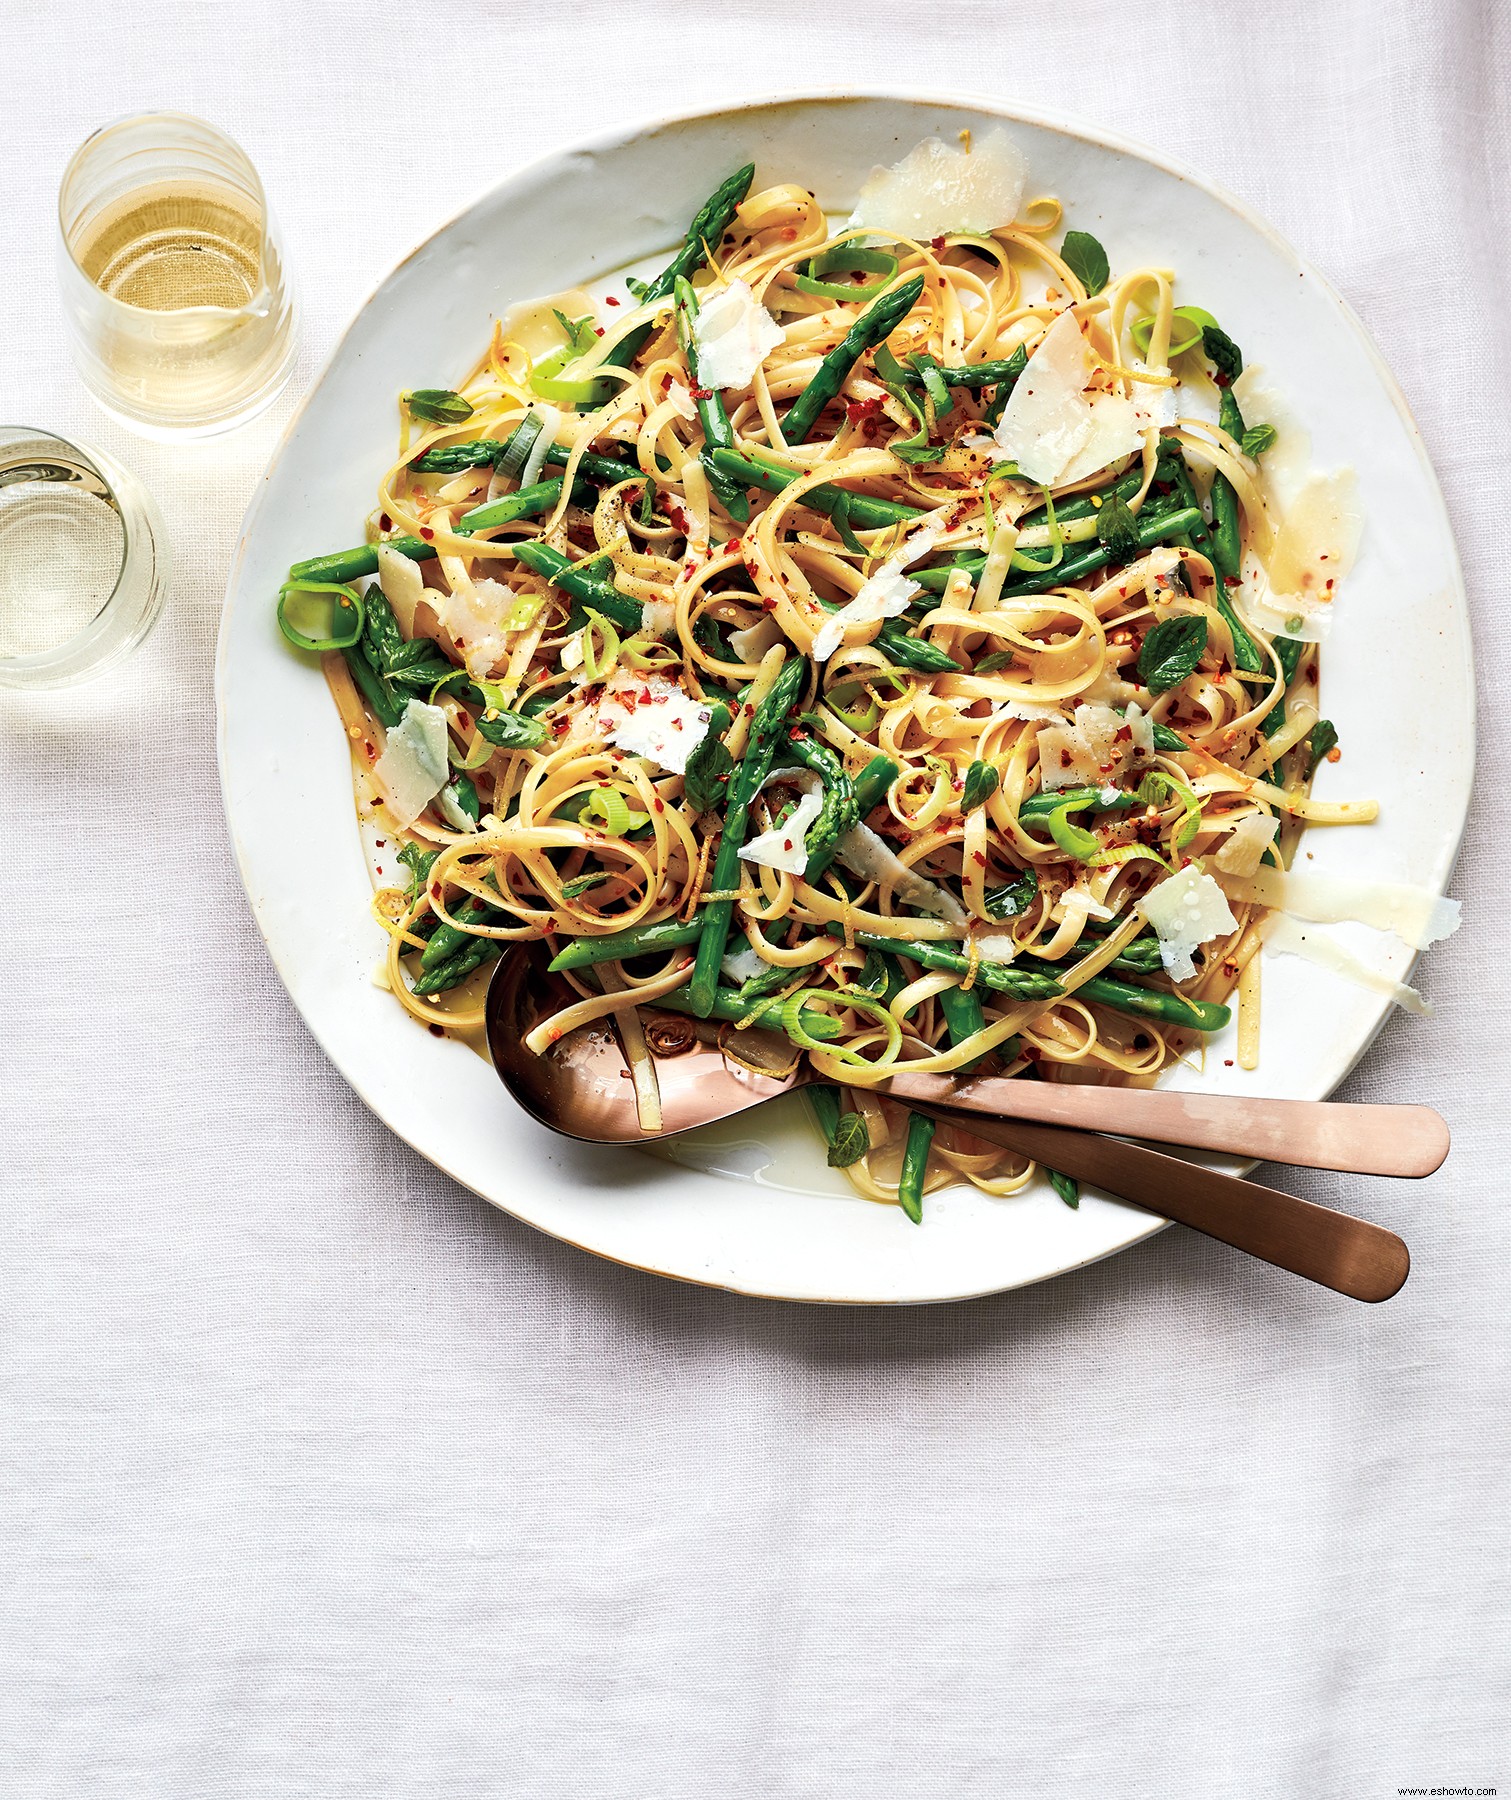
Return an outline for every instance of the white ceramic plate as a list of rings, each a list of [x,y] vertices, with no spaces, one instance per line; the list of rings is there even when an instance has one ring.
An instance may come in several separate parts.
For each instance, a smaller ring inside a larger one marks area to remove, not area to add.
[[[1095,1260],[1150,1235],[1162,1222],[1094,1194],[1072,1213],[1046,1189],[999,1201],[962,1187],[930,1196],[923,1226],[860,1199],[824,1167],[799,1102],[785,1102],[666,1156],[599,1152],[550,1136],[514,1110],[487,1066],[459,1043],[431,1038],[368,979],[382,945],[353,813],[346,747],[322,678],[281,640],[273,620],[276,587],[292,561],[357,541],[392,440],[396,391],[458,379],[508,303],[583,282],[669,248],[716,178],[754,158],[759,186],[780,178],[812,186],[830,211],[847,209],[873,163],[893,160],[923,137],[1005,122],[1030,159],[1030,191],[1060,195],[1070,224],[1096,233],[1118,267],[1153,261],[1178,269],[1181,296],[1210,308],[1304,414],[1319,463],[1357,468],[1367,515],[1364,551],[1343,592],[1324,664],[1325,707],[1340,729],[1345,758],[1319,774],[1321,795],[1377,795],[1383,806],[1378,825],[1308,835],[1310,865],[1444,887],[1458,846],[1472,772],[1472,693],[1466,604],[1450,529],[1433,474],[1404,403],[1359,324],[1338,296],[1265,225],[1211,185],[1142,148],[1049,117],[972,102],[874,95],[783,98],[611,133],[515,175],[441,229],[387,278],[352,324],[285,436],[249,509],[222,619],[217,678],[221,780],[235,851],[260,928],[294,1001],[331,1058],[377,1114],[420,1152],[495,1204],[559,1237],[630,1265],[751,1293],[808,1300],[895,1304],[960,1298],[1026,1284]],[[1178,1073],[1176,1083],[1317,1099],[1329,1093],[1381,1025],[1386,1002],[1292,958],[1265,963],[1263,1063],[1253,1076],[1229,1066],[1231,1042],[1212,1042],[1202,1074]],[[1340,934],[1372,963],[1404,977],[1412,958],[1400,942],[1357,928]]]

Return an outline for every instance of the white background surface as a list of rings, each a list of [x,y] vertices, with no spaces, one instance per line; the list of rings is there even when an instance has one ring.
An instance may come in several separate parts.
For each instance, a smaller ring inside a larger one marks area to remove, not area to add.
[[[1507,1450],[1507,903],[1506,439],[1509,25],[1490,3],[1012,7],[865,4],[330,6],[3,4],[9,99],[0,138],[0,418],[80,431],[120,453],[159,494],[180,564],[168,613],[148,647],[111,683],[40,701],[0,693],[5,1116],[0,1242],[0,1796],[77,1797],[612,1796],[1372,1796],[1415,1785],[1511,1786]],[[610,119],[777,86],[909,78],[1077,110],[1200,165],[1268,215],[1357,306],[1404,386],[1442,476],[1476,606],[1483,685],[1482,782],[1456,885],[1469,923],[1420,970],[1437,1017],[1393,1022],[1346,1093],[1438,1103],[1457,1133],[1448,1168],[1424,1185],[1290,1177],[1404,1232],[1416,1267],[1400,1298],[1375,1311],[1305,1288],[1179,1231],[1050,1286],[960,1307],[862,1315],[739,1300],[619,1271],[513,1224],[420,1163],[367,1115],[322,1060],[275,983],[228,861],[215,782],[210,667],[218,603],[243,504],[288,409],[211,448],[159,448],[125,436],[94,412],[67,364],[52,281],[52,194],[71,147],[105,117],[158,104],[204,113],[235,132],[263,170],[307,309],[299,388],[375,280],[438,220],[520,160]]]

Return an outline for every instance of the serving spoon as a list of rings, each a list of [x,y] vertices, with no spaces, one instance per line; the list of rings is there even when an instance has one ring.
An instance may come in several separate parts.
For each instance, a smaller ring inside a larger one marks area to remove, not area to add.
[[[933,1105],[997,1119],[1013,1119],[1348,1172],[1420,1178],[1438,1169],[1449,1151],[1449,1130],[1439,1114],[1425,1106],[1348,1104],[1255,1098],[1239,1095],[1046,1083],[988,1076],[900,1074],[870,1090],[924,1110]],[[634,1089],[611,1017],[572,1031],[538,1056],[522,1040],[540,1019],[581,997],[550,971],[543,944],[516,944],[499,962],[488,990],[485,1026],[498,1077],[523,1107],[549,1128],[586,1142],[644,1143]],[[778,1072],[763,1073],[734,1062],[719,1047],[716,1027],[651,1004],[641,1009],[650,1029],[663,1114],[662,1133],[670,1135],[726,1119],[816,1079],[805,1059],[785,1057]],[[754,1063],[764,1033],[740,1033]]]

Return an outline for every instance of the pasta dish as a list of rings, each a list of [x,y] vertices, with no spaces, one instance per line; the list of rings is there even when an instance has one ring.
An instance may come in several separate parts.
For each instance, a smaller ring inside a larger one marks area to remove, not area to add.
[[[963,1178],[996,1195],[1024,1188],[1033,1166],[878,1095],[888,1071],[990,1071],[1040,1080],[1148,1085],[1236,1019],[1234,1059],[1256,1065],[1261,1019],[1260,947],[1286,916],[1366,917],[1290,868],[1305,825],[1367,823],[1373,802],[1312,798],[1314,772],[1340,752],[1318,702],[1320,644],[1360,533],[1351,475],[1311,469],[1305,435],[1220,321],[1184,296],[1170,267],[1112,268],[1101,243],[1027,188],[1022,154],[995,131],[973,143],[930,140],[867,183],[853,216],[837,224],[796,180],[757,188],[747,166],[715,190],[663,272],[513,309],[465,380],[401,396],[398,441],[360,548],[296,564],[278,601],[284,635],[320,657],[352,750],[360,816],[379,848],[376,911],[389,936],[380,980],[416,1020],[444,1032],[476,1025],[494,959],[522,940],[544,940],[570,993],[526,1041],[537,1051],[594,1019],[618,1025],[647,1134],[660,1128],[655,1063],[700,1030],[755,1067],[784,1045],[832,1084],[809,1089],[830,1157],[866,1195],[920,1214],[927,1189]]]

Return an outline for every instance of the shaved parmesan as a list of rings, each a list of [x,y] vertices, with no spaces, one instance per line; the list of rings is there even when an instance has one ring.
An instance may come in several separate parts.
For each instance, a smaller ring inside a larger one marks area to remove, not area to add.
[[[765,615],[753,625],[730,633],[729,640],[732,649],[741,662],[748,664],[759,664],[766,651],[782,641],[782,632],[775,619]]]
[[[691,392],[684,384],[673,379],[666,390],[666,398],[680,417],[690,421],[697,418],[697,408]]]
[[[1132,725],[1114,709],[1099,703],[1083,703],[1076,708],[1073,722],[1041,727],[1037,741],[1041,789],[1048,791],[1085,784],[1106,786],[1127,760],[1134,743]]]
[[[902,614],[921,587],[902,573],[907,566],[929,553],[943,532],[943,525],[936,522],[915,530],[850,599],[825,621],[814,637],[812,653],[815,662],[825,662],[841,648],[848,633]]]
[[[1324,923],[1358,922],[1379,930],[1392,932],[1419,950],[1454,933],[1461,922],[1461,903],[1412,885],[1260,867],[1251,876],[1231,878],[1227,884],[1234,897]]]
[[[975,138],[971,150],[933,138],[924,140],[894,166],[875,168],[863,186],[850,224],[924,243],[951,230],[984,233],[1012,224],[1022,199],[1028,168],[1026,157],[1004,131],[996,128]]]
[[[1130,703],[1122,715],[1124,723],[1130,730],[1130,741],[1134,748],[1153,755],[1155,749],[1154,723],[1151,717],[1144,714],[1136,703]]]
[[[1139,411],[1131,400],[1108,392],[1085,392],[1097,368],[1074,311],[1062,312],[1027,362],[996,429],[996,442],[1028,478],[1050,487],[1081,479],[1142,447]]]
[[[641,629],[655,637],[664,637],[673,629],[675,622],[675,606],[673,602],[664,600],[647,600],[642,603]]]
[[[1141,432],[1150,428],[1162,428],[1172,425],[1177,417],[1179,385],[1164,385],[1158,382],[1135,380],[1132,403],[1138,416],[1137,424]],[[1136,360],[1129,366],[1138,375],[1169,376],[1170,370],[1162,368],[1156,369]]]
[[[795,876],[803,875],[808,859],[806,834],[823,806],[823,792],[815,785],[814,790],[803,795],[787,818],[767,832],[751,840],[739,850],[741,860],[768,867]]]
[[[516,596],[507,586],[488,576],[456,587],[449,595],[432,595],[444,626],[460,651],[469,675],[489,677],[509,655],[509,645],[506,621]]]
[[[382,786],[390,815],[397,828],[404,829],[420,816],[449,779],[447,715],[441,708],[410,698],[400,723],[388,732],[385,749],[373,767],[373,773]]]
[[[737,279],[718,289],[706,290],[700,297],[700,308],[693,327],[699,380],[706,388],[735,389],[748,387],[766,356],[783,342],[783,330],[769,312],[757,303],[748,284]]]
[[[765,974],[771,966],[746,942],[737,948],[726,952],[721,963],[721,971],[727,980],[736,985]]]
[[[1417,990],[1366,964],[1325,931],[1315,925],[1307,926],[1282,915],[1274,923],[1265,938],[1266,949],[1278,954],[1299,957],[1370,990],[1384,994],[1405,1010],[1421,1015],[1430,1014],[1431,1006]]]
[[[864,824],[856,824],[838,842],[838,858],[851,870],[865,879],[890,888],[899,901],[952,923],[965,924],[969,916],[952,894],[905,864],[877,834]]]
[[[379,586],[393,611],[401,629],[406,637],[413,635],[416,609],[425,598],[423,575],[417,563],[384,543],[377,547],[378,576]]]
[[[1214,860],[1219,871],[1245,877],[1252,876],[1260,867],[1264,853],[1275,841],[1279,828],[1279,819],[1259,812],[1249,812],[1234,822],[1228,836],[1218,850]]]
[[[706,734],[710,715],[710,707],[687,694],[679,685],[658,674],[643,678],[620,670],[594,710],[597,730],[609,744],[648,759],[671,773],[684,774],[690,752]]]
[[[992,932],[974,935],[973,941],[983,961],[1001,965],[1011,963],[1019,952],[1019,947],[1015,939],[1008,932]]]
[[[1193,864],[1155,886],[1137,902],[1137,908],[1154,928],[1159,940],[1162,965],[1174,981],[1185,981],[1195,974],[1193,954],[1204,943],[1238,929],[1226,895],[1214,879]]]

